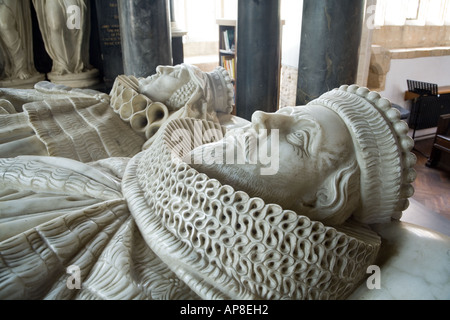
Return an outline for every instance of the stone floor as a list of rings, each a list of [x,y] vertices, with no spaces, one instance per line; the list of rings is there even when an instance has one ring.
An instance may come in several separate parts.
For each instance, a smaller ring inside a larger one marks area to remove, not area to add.
[[[413,198],[429,209],[445,217],[450,220],[450,172],[446,170],[443,166],[439,166],[436,168],[430,168],[425,165],[428,159],[427,157],[431,150],[432,139],[426,139],[428,140],[416,141],[416,148],[414,151],[418,160],[415,169],[417,173],[417,179],[413,184],[415,191]]]

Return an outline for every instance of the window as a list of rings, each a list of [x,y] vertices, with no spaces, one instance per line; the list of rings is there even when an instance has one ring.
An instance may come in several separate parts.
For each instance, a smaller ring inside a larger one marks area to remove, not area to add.
[[[417,20],[419,17],[419,12],[420,0],[410,0],[407,5],[407,7],[405,11],[406,16],[406,20]]]
[[[218,41],[218,27],[216,23],[216,19],[225,17],[227,18],[236,19],[237,15],[237,0],[173,0],[175,9],[175,18],[178,26],[188,32],[185,41],[192,42]]]
[[[438,25],[436,26],[450,25],[450,0],[378,0],[375,21],[375,26],[392,25],[400,26],[405,25],[416,25],[420,26],[429,25]]]

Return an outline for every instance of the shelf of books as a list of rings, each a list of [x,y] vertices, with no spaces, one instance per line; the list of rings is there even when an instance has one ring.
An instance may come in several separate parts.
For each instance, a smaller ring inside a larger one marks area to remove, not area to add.
[[[223,55],[222,57],[221,66],[223,66],[228,72],[232,80],[235,81],[236,77],[235,71],[236,69],[235,57],[233,56],[230,57],[230,56]]]
[[[237,43],[236,24],[236,20],[217,19],[217,23],[219,26],[219,62],[221,66],[225,68],[228,72],[231,78],[233,83],[236,91],[236,53]],[[236,114],[236,110],[234,106],[233,114]]]
[[[228,72],[233,80],[237,79],[236,78],[236,20],[223,20],[218,20],[219,28],[219,36],[220,40],[219,43],[219,59],[221,66],[225,68]]]

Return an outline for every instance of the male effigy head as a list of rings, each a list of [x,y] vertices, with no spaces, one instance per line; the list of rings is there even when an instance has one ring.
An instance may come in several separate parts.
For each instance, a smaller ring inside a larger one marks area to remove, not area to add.
[[[267,203],[276,203],[286,209],[330,225],[342,224],[351,217],[360,222],[369,224],[389,222],[393,218],[399,218],[408,205],[408,199],[413,193],[412,183],[416,176],[413,167],[417,158],[410,152],[414,143],[407,134],[409,130],[408,125],[400,119],[399,111],[392,108],[389,101],[381,98],[379,94],[356,86],[344,86],[323,95],[305,106],[287,107],[273,113],[255,112],[250,125],[229,131],[223,140],[201,146],[193,151],[196,169],[239,190],[247,192],[250,196],[262,198]],[[224,161],[217,162],[209,156],[216,155],[224,151]],[[262,174],[268,163],[273,170],[271,174]],[[270,151],[272,157],[266,159],[263,147]]]
[[[400,219],[402,213],[409,205],[409,199],[415,191],[411,185],[415,181],[416,174],[413,168],[416,162],[416,157],[411,151],[415,143],[408,135],[409,128],[407,124],[401,120],[399,111],[392,107],[390,102],[382,97],[377,92],[372,92],[367,89],[353,85],[342,87],[326,93],[316,100],[310,103],[324,106],[339,114],[347,126],[352,138],[360,171],[360,201],[359,208],[353,213],[353,217],[358,221],[369,224],[389,222],[393,219]]]

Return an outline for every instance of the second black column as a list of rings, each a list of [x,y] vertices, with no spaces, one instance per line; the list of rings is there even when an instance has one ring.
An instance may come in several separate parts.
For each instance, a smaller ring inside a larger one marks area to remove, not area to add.
[[[237,115],[247,120],[251,120],[252,115],[255,111],[259,110],[267,112],[274,112],[278,110],[281,57],[281,34],[280,1],[276,0],[263,1],[257,0],[239,0],[238,5],[238,21],[237,52],[236,105]]]
[[[133,75],[137,77],[146,77],[155,73],[157,65],[172,65],[173,61],[172,59],[171,32],[170,27],[169,8],[166,0],[118,0],[119,4],[119,12],[122,46],[124,71],[126,75]]]
[[[345,84],[350,85],[356,82],[364,11],[364,0],[304,0],[300,54],[298,74],[297,97],[297,105],[304,105],[328,91]]]

